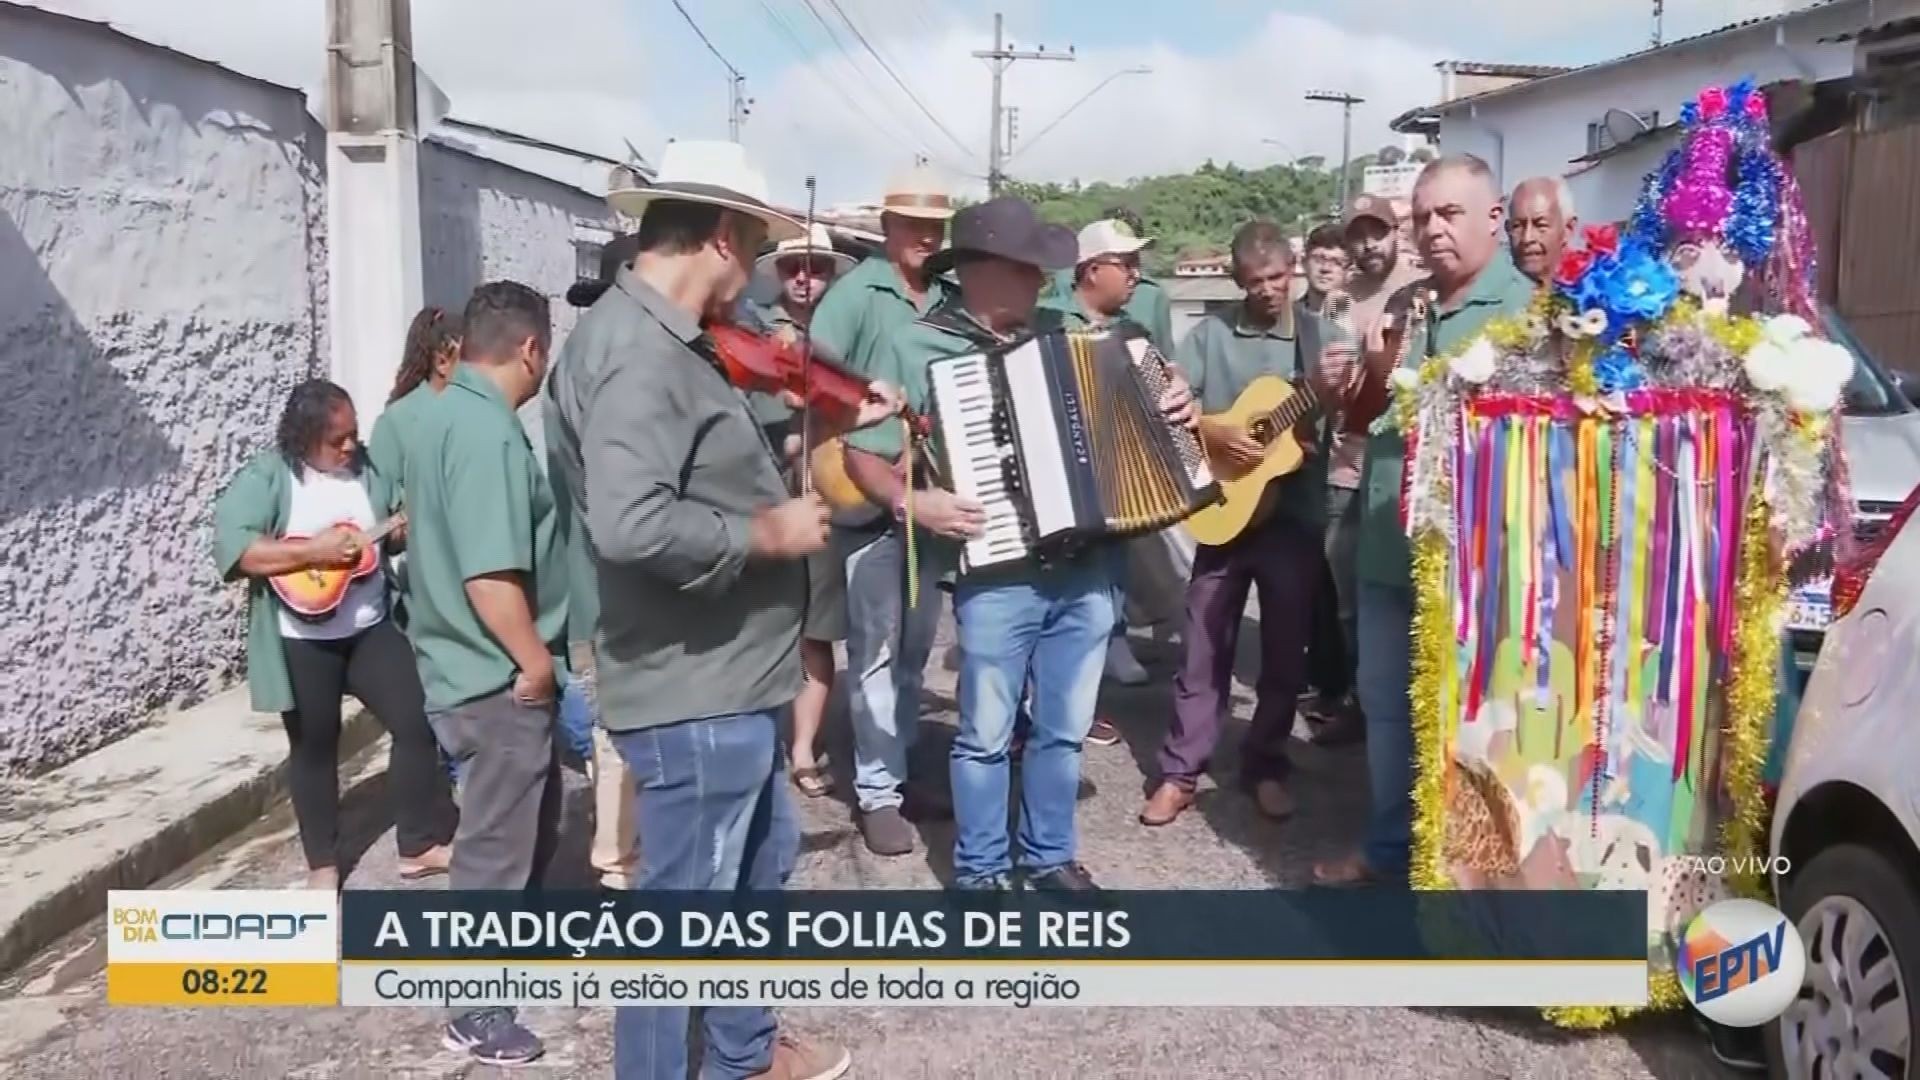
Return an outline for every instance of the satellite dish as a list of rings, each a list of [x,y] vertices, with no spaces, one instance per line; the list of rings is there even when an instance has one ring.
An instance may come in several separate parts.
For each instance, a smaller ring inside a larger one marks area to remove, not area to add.
[[[1613,145],[1620,145],[1650,130],[1650,125],[1640,116],[1619,108],[1609,108],[1603,116],[1602,123]]]

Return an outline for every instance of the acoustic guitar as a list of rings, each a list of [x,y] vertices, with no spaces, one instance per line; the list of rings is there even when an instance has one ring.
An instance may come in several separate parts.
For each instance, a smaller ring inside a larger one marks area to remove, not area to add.
[[[1243,433],[1265,449],[1260,461],[1249,469],[1229,459],[1223,448],[1202,438],[1214,476],[1221,486],[1222,499],[1190,516],[1185,523],[1197,543],[1212,546],[1227,544],[1267,518],[1273,508],[1273,482],[1298,470],[1306,458],[1295,431],[1296,425],[1320,407],[1317,396],[1305,377],[1295,383],[1274,374],[1253,378],[1226,412],[1207,417],[1202,423]],[[1358,353],[1350,318],[1351,300],[1344,292],[1333,292],[1326,297],[1319,315],[1332,335],[1319,345],[1321,357],[1337,352]],[[1303,326],[1297,331],[1304,335],[1311,328]]]
[[[367,543],[355,565],[343,568],[311,568],[293,571],[269,578],[268,584],[287,609],[297,616],[312,621],[324,620],[336,611],[352,584],[377,572],[380,564],[379,543],[406,520],[404,514],[394,514],[369,534]],[[309,539],[307,535],[289,534],[282,539],[294,541]],[[338,522],[338,526],[352,527],[353,522]]]
[[[1261,460],[1249,469],[1230,460],[1217,443],[1203,442],[1214,477],[1221,487],[1221,500],[1194,513],[1184,523],[1198,544],[1217,546],[1228,543],[1264,519],[1272,511],[1272,482],[1299,469],[1306,456],[1295,433],[1296,425],[1319,406],[1312,386],[1303,380],[1297,385],[1278,376],[1258,376],[1244,389],[1229,410],[1203,420],[1244,433],[1265,448]]]

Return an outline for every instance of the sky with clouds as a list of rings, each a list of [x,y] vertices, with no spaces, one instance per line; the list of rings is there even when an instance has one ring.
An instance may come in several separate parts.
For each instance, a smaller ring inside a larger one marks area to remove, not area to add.
[[[1296,0],[679,0],[723,56],[744,75],[753,104],[742,140],[767,173],[776,198],[798,199],[804,175],[818,175],[822,204],[873,199],[887,176],[925,154],[962,189],[980,189],[986,168],[990,72],[971,52],[991,46],[993,12],[1004,12],[1007,38],[1021,48],[1074,49],[1074,62],[1017,61],[1006,75],[1004,104],[1018,108],[1018,136],[1006,171],[1022,179],[1088,182],[1187,170],[1208,159],[1254,166],[1340,151],[1340,109],[1301,100],[1307,90],[1346,91],[1367,99],[1353,116],[1356,154],[1394,140],[1386,120],[1437,96],[1439,59],[1578,65],[1643,48],[1653,27],[1650,0]],[[451,100],[452,115],[620,157],[627,140],[653,161],[669,138],[725,138],[731,77],[669,0],[412,0],[416,58]],[[130,33],[315,94],[322,80],[326,0],[27,0],[47,8],[112,23]],[[1665,0],[1667,39],[1804,4],[1805,0]]]

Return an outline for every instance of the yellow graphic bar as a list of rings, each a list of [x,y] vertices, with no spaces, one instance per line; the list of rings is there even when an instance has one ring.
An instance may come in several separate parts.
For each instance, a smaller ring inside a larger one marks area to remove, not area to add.
[[[107,965],[107,998],[110,1005],[165,1006],[336,1006],[339,1000],[339,967],[331,963],[305,963],[229,964],[125,963]]]

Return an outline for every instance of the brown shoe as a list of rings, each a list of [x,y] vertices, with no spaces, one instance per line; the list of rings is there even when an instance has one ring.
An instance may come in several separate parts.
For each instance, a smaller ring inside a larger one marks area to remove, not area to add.
[[[1371,885],[1380,882],[1380,876],[1361,853],[1357,852],[1333,862],[1316,864],[1313,869],[1313,885],[1334,888],[1347,888]]]
[[[1264,779],[1256,783],[1253,793],[1256,806],[1263,815],[1273,820],[1280,821],[1290,818],[1295,812],[1295,802],[1283,784],[1277,780]]]
[[[838,1080],[849,1071],[852,1061],[850,1052],[841,1046],[803,1039],[783,1031],[777,1036],[772,1060],[767,1070],[753,1075],[752,1080]]]
[[[1176,783],[1162,782],[1154,791],[1139,814],[1139,821],[1145,825],[1157,827],[1172,823],[1187,809],[1192,806],[1195,797],[1192,791]]]

